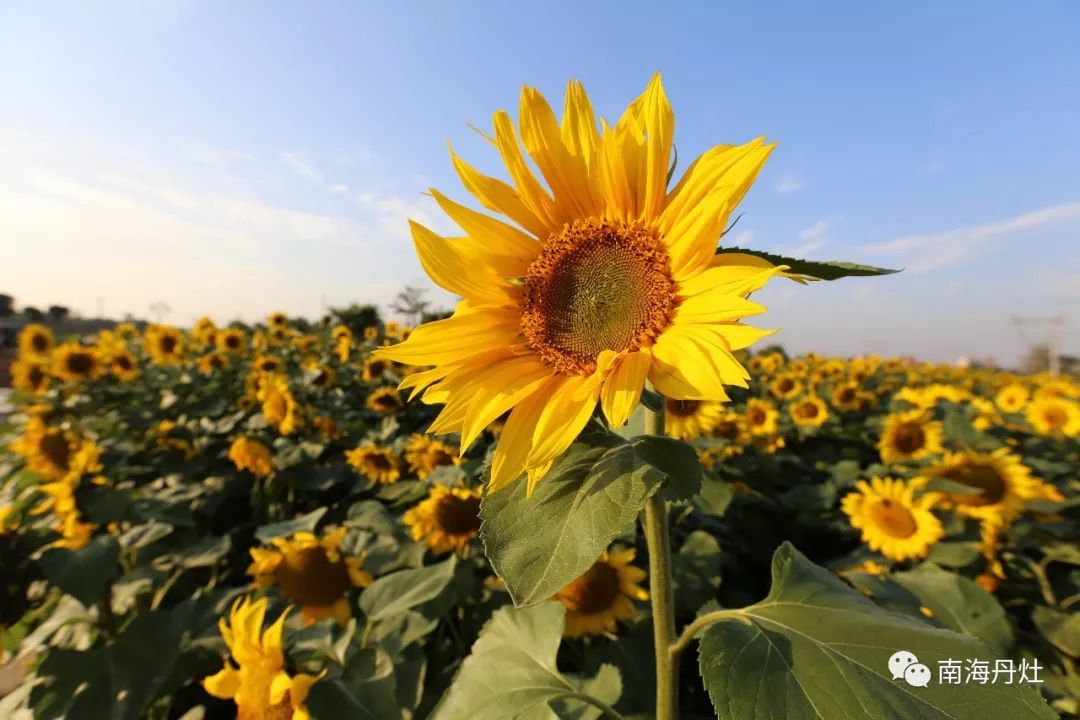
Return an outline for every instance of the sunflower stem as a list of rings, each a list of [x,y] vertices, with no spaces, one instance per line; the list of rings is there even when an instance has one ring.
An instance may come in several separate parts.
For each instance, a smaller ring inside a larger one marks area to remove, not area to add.
[[[671,652],[676,636],[675,626],[668,505],[661,492],[657,491],[646,504],[643,523],[649,558],[649,576],[654,632],[654,645],[656,664],[656,720],[676,720],[678,713],[678,654]],[[646,410],[645,434],[663,435],[663,411]]]

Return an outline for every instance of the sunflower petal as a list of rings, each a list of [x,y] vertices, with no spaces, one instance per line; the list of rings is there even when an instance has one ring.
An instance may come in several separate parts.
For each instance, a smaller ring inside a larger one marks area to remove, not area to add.
[[[605,381],[601,390],[601,403],[603,411],[612,427],[621,427],[627,420],[637,405],[646,380],[651,362],[651,354],[647,349],[637,352],[629,353],[618,360],[616,365]]]
[[[511,119],[505,111],[497,111],[494,116],[494,126],[496,143],[504,164],[514,182],[517,193],[522,202],[539,219],[544,222],[549,233],[555,231],[563,221],[556,209],[554,200],[533,174],[522,154]]]
[[[475,240],[471,238],[443,238],[416,222],[409,221],[418,258],[424,269],[434,282],[445,289],[481,304],[504,304],[511,301],[520,291],[505,278],[519,276],[527,267],[520,258],[501,258],[490,253],[484,246],[484,240]]]
[[[516,308],[479,308],[468,306],[463,312],[459,303],[459,308],[452,317],[422,325],[414,330],[404,342],[374,350],[373,356],[416,365],[440,365],[446,363],[454,363],[483,351],[510,347],[520,342],[520,311]]]
[[[601,141],[592,107],[582,84],[577,81],[569,81],[566,93],[561,128],[562,141],[572,156],[581,157],[594,183],[596,155]],[[593,191],[598,194],[598,187]]]
[[[492,461],[491,477],[489,483],[489,492],[495,492],[505,487],[518,477],[525,469],[526,460],[532,447],[532,438],[539,415],[552,393],[564,382],[564,378],[558,376],[550,379],[531,396],[519,403],[511,412],[502,430]]]
[[[232,699],[240,689],[241,681],[239,672],[227,663],[222,670],[215,674],[203,679],[202,684],[205,690],[214,697],[221,699]]]
[[[530,468],[540,467],[551,462],[567,449],[587,423],[595,408],[599,392],[599,385],[595,374],[587,377],[575,377],[567,379],[550,397],[540,414],[533,432],[532,447],[525,465]],[[592,383],[594,390],[585,398],[574,399],[581,386]]]
[[[651,348],[654,359],[649,371],[649,380],[663,396],[679,400],[710,400],[725,401],[729,398],[724,388],[725,380],[710,357],[710,353],[681,327],[675,326],[668,329]]]
[[[512,226],[453,201],[432,187],[430,191],[442,209],[466,234],[480,243],[484,243],[488,252],[501,264],[500,271],[505,277],[515,277],[524,273],[529,263],[540,249],[536,239]],[[515,263],[524,263],[521,267]]]
[[[673,144],[675,117],[662,85],[660,74],[656,73],[650,82],[644,96],[644,118],[647,143],[646,148],[644,200],[643,205],[640,209],[642,217],[648,220],[659,216],[664,204],[670,161],[671,148]]]
[[[545,238],[550,232],[546,224],[529,208],[522,202],[514,188],[497,179],[481,174],[460,158],[451,150],[452,161],[464,186],[485,208],[504,215],[538,238]]]

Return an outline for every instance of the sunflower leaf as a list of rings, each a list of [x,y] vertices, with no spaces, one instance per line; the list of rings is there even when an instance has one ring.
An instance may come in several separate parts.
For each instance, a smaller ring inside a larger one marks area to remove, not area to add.
[[[618,535],[634,522],[648,498],[660,488],[666,474],[651,464],[641,452],[641,446],[609,434],[594,436],[595,445],[576,443],[560,458],[537,486],[531,498],[527,498],[525,478],[520,478],[508,487],[485,497],[481,507],[482,524],[480,534],[487,556],[498,575],[504,579],[515,605],[522,607],[545,601],[561,588],[587,571]]]
[[[766,260],[774,265],[788,265],[792,274],[803,275],[820,280],[836,280],[844,277],[859,276],[877,276],[899,273],[898,269],[888,269],[842,261],[813,261],[794,258],[756,250],[732,247],[717,248],[716,254],[724,254],[735,253],[749,255]]]
[[[89,607],[101,599],[106,587],[117,575],[120,547],[116,538],[111,535],[102,535],[92,539],[87,545],[77,551],[64,548],[52,549],[43,554],[39,561],[48,580],[65,592]]]
[[[440,563],[415,569],[402,570],[379,578],[363,591],[360,600],[360,606],[369,620],[373,622],[389,618],[412,609],[437,597],[453,578],[456,565],[456,556],[452,555],[449,559]]]
[[[707,627],[699,647],[699,669],[720,720],[754,717],[823,718],[934,720],[974,720],[980,718],[1030,718],[1034,720],[1052,720],[1057,716],[1028,684],[987,683],[949,684],[941,683],[938,663],[946,660],[987,660],[993,668],[996,652],[975,638],[932,627],[916,619],[884,611],[785,543],[773,555],[772,588],[767,598],[738,612],[744,622],[722,621]],[[913,687],[903,679],[894,680],[888,664],[891,656],[902,649],[911,652],[929,669],[929,686]]]

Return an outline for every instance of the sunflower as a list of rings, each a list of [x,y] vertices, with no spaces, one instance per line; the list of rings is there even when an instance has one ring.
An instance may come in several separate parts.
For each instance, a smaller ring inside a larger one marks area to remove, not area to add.
[[[152,361],[156,364],[178,364],[183,356],[184,346],[184,339],[182,334],[178,329],[163,325],[151,325],[144,333],[144,346]]]
[[[335,341],[339,340],[343,338],[351,340],[353,336],[352,332],[349,327],[339,324],[332,329],[331,336]]]
[[[26,459],[28,469],[47,481],[76,480],[84,474],[100,470],[99,458],[101,450],[92,440],[81,437],[73,431],[60,427],[49,427],[41,417],[33,416],[28,419],[22,436],[11,445],[12,450]]]
[[[336,373],[333,368],[323,365],[316,361],[313,361],[305,365],[308,380],[313,387],[324,389],[334,385],[336,378]]]
[[[201,374],[209,375],[218,370],[226,369],[229,365],[229,356],[225,353],[213,351],[202,355],[197,359],[196,364]]]
[[[905,482],[890,478],[873,477],[870,483],[860,481],[856,483],[856,490],[843,497],[842,510],[848,516],[853,527],[862,531],[862,539],[872,551],[880,552],[889,559],[901,562],[907,560],[925,557],[930,547],[945,535],[941,523],[931,511],[934,500],[934,494],[924,494],[916,500],[914,493],[923,486],[921,481]]]
[[[52,374],[65,382],[78,382],[99,377],[103,371],[102,363],[94,347],[82,345],[76,342],[69,341],[60,345],[52,355]]]
[[[769,436],[777,433],[779,413],[771,403],[765,400],[757,398],[753,398],[747,401],[745,415],[747,426],[753,436]]]
[[[18,338],[18,353],[20,358],[39,357],[48,355],[55,345],[54,335],[50,329],[40,324],[32,323],[25,326],[20,332]]]
[[[925,411],[917,409],[909,411],[891,414],[886,417],[883,431],[877,447],[885,464],[895,464],[917,460],[942,452],[943,427],[941,422],[931,420]]]
[[[360,445],[354,449],[346,452],[346,459],[349,464],[372,481],[382,484],[394,484],[402,477],[402,465],[401,460],[393,450],[377,446],[369,442]]]
[[[788,408],[789,414],[795,424],[804,427],[821,427],[828,418],[829,414],[827,405],[819,397],[812,395],[808,395],[790,404]]]
[[[248,595],[233,603],[228,625],[223,618],[219,623],[220,632],[231,654],[233,662],[226,659],[222,671],[203,679],[202,685],[209,694],[219,699],[231,699],[236,703],[238,720],[310,720],[310,716],[304,704],[308,691],[318,678],[308,674],[289,675],[285,668],[282,635],[288,609],[266,630],[262,630],[268,602],[265,597],[254,601]]]
[[[1061,499],[1055,488],[1033,477],[1029,468],[1022,464],[1022,458],[1009,452],[1006,447],[988,454],[971,451],[946,452],[940,464],[927,468],[923,474],[928,478],[940,478],[974,488],[980,492],[967,493],[947,492],[941,494],[942,504],[951,507],[959,514],[983,520],[996,520],[1006,524],[1019,515],[1027,501],[1038,499]]]
[[[286,314],[281,312],[275,312],[268,316],[267,323],[270,329],[273,330],[284,331],[288,326],[288,318]]]
[[[722,412],[723,405],[719,402],[695,400],[675,400],[668,397],[665,401],[665,432],[672,437],[679,439],[690,441],[709,433]]]
[[[634,600],[644,601],[648,599],[648,593],[638,584],[646,578],[646,572],[630,564],[636,555],[633,548],[619,552],[609,553],[605,551],[594,565],[581,576],[558,591],[552,599],[560,602],[567,608],[564,633],[564,637],[580,637],[586,635],[598,635],[616,630],[616,620],[630,620],[635,614]]]
[[[785,400],[792,398],[798,395],[802,392],[803,388],[801,381],[793,373],[788,372],[776,376],[770,384],[769,388],[771,393],[778,399]]]
[[[326,416],[314,416],[311,420],[311,424],[326,440],[335,440],[341,437],[341,430],[337,423],[332,417]]]
[[[455,466],[460,465],[461,459],[450,447],[439,441],[431,439],[425,435],[413,434],[406,447],[404,457],[408,463],[412,472],[421,480],[425,480],[435,468],[441,466]]]
[[[292,343],[295,348],[303,352],[308,352],[313,350],[319,346],[319,340],[316,336],[309,334],[303,334],[293,339]]]
[[[374,411],[384,414],[392,414],[397,412],[402,409],[402,404],[399,394],[395,389],[388,387],[384,387],[375,390],[367,396],[365,403],[368,408]]]
[[[1065,376],[1052,376],[1048,374],[1043,374],[1034,378],[1039,386],[1035,393],[1035,398],[1080,398],[1080,382]]]
[[[247,470],[259,477],[265,477],[273,471],[273,464],[270,450],[262,443],[250,437],[239,437],[233,441],[228,452],[228,457],[239,470]]]
[[[244,331],[238,328],[228,328],[219,331],[216,337],[216,345],[219,350],[232,353],[240,353],[244,351],[246,344],[246,339]]]
[[[260,355],[253,361],[252,366],[255,371],[262,373],[274,373],[281,370],[283,366],[281,360],[275,357],[267,355]]]
[[[614,127],[597,130],[592,110],[581,84],[570,82],[561,128],[546,100],[532,87],[522,90],[520,132],[526,152],[542,173],[551,192],[533,175],[508,113],[496,112],[493,139],[513,180],[513,185],[482,175],[453,154],[453,162],[467,189],[488,209],[506,216],[514,225],[459,205],[433,189],[431,194],[467,236],[448,240],[413,222],[413,238],[423,267],[437,284],[464,297],[451,317],[420,326],[402,343],[377,349],[376,356],[435,368],[410,376],[403,383],[430,404],[446,404],[431,430],[437,434],[459,432],[465,450],[494,418],[513,408],[492,460],[491,489],[498,490],[527,470],[531,489],[585,426],[598,402],[612,427],[625,424],[647,380],[664,396],[677,400],[726,400],[725,385],[746,386],[749,375],[732,354],[769,334],[738,322],[765,309],[745,297],[783,269],[742,253],[714,254],[731,212],[749,188],[772,148],[759,139],[742,146],[717,146],[694,162],[670,192],[667,183],[675,120],[658,75]]]
[[[751,437],[745,417],[735,412],[728,411],[720,414],[713,424],[709,434],[711,438],[724,441],[722,445],[715,445],[705,449],[703,461],[709,463],[708,469],[712,468],[718,460],[734,456],[742,453],[745,446],[751,444]]]
[[[1012,413],[1020,412],[1028,402],[1029,397],[1029,393],[1026,387],[1018,383],[1010,383],[997,392],[994,402],[1003,412]]]
[[[973,427],[978,430],[984,431],[993,426],[1001,424],[1003,421],[994,402],[982,397],[972,396],[969,401],[969,405],[977,412],[972,420]]]
[[[367,381],[376,381],[381,380],[386,371],[390,369],[391,363],[385,360],[370,356],[365,359],[362,374],[362,378]]]
[[[109,362],[109,371],[115,378],[123,382],[128,382],[134,380],[138,375],[138,368],[136,359],[130,352],[124,350],[113,355]]]
[[[408,528],[413,540],[425,542],[435,554],[453,551],[463,554],[470,541],[478,535],[481,523],[480,514],[481,493],[476,489],[452,488],[441,485],[433,485],[427,497],[404,514],[403,521]]]
[[[861,388],[857,382],[847,382],[836,387],[832,394],[831,401],[833,407],[845,411],[857,411],[859,408],[861,395],[860,394]]]
[[[289,435],[295,431],[299,422],[297,404],[292,394],[286,376],[277,374],[268,374],[260,377],[257,399],[261,404],[262,415],[266,421],[277,429],[280,434]]]
[[[47,366],[37,358],[28,356],[23,356],[11,364],[12,386],[15,390],[34,395],[41,395],[47,390],[51,380]]]
[[[195,324],[192,330],[192,337],[198,346],[203,347],[213,344],[217,334],[217,329],[212,319],[204,316],[199,319]]]
[[[1054,436],[1075,437],[1080,435],[1080,403],[1060,397],[1049,396],[1035,398],[1029,405],[1026,411],[1025,417],[1039,435]]]
[[[346,594],[351,587],[367,587],[374,578],[362,568],[365,557],[363,553],[353,556],[343,555],[340,547],[348,529],[342,527],[323,533],[321,539],[310,532],[298,532],[288,537],[273,538],[273,548],[251,548],[250,553],[253,560],[247,572],[255,578],[256,587],[264,588],[276,584],[285,596],[301,606],[301,615],[308,625],[330,616],[345,625],[352,616]]]
[[[366,326],[363,331],[363,336],[366,341],[374,341],[378,339],[380,334],[378,328],[373,326]]]

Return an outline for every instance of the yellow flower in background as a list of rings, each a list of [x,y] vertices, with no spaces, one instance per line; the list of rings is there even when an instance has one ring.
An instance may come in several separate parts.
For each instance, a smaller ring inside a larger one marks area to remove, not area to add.
[[[938,402],[945,401],[955,403],[963,403],[969,399],[970,393],[962,388],[938,383],[919,388],[906,387],[895,395],[895,399],[904,401],[919,408],[928,409],[933,408]]]
[[[381,380],[386,371],[390,369],[391,362],[372,356],[365,359],[361,377],[366,381],[376,381]]]
[[[259,477],[265,477],[273,471],[273,463],[270,450],[262,443],[250,437],[239,437],[233,441],[228,452],[228,457],[239,470],[247,470]]]
[[[214,344],[217,333],[217,329],[212,319],[204,316],[197,321],[192,330],[192,337],[198,346],[203,347]]]
[[[215,343],[218,349],[225,352],[234,353],[241,353],[246,350],[246,336],[243,330],[236,328],[227,328],[218,332],[216,338]]]
[[[299,421],[297,404],[290,389],[287,377],[279,374],[262,375],[259,381],[257,398],[261,405],[261,412],[267,423],[276,428],[281,435],[289,435],[296,431]]]
[[[272,330],[283,331],[288,328],[288,318],[286,314],[281,312],[275,312],[268,316],[267,321],[268,327]]]
[[[18,353],[20,358],[38,358],[49,355],[55,344],[54,336],[51,330],[43,325],[35,323],[29,323],[21,330],[18,337]]]
[[[831,401],[833,407],[845,411],[857,411],[860,406],[860,402],[862,397],[860,385],[856,382],[847,382],[836,387],[832,394]]]
[[[916,500],[913,493],[922,486],[921,482],[906,483],[902,480],[874,477],[870,482],[860,481],[856,483],[856,491],[848,494],[842,500],[842,511],[848,516],[853,527],[862,531],[862,539],[872,551],[879,552],[891,560],[903,561],[925,557],[930,547],[945,535],[940,521],[931,511],[934,499],[933,494],[925,494]]]
[[[372,410],[384,414],[392,414],[402,409],[402,403],[398,391],[389,387],[383,387],[375,390],[368,395],[365,401],[365,405]]]
[[[748,428],[753,436],[766,436],[775,435],[778,431],[778,425],[779,413],[772,403],[758,398],[753,398],[747,401],[745,416]]]
[[[324,389],[333,386],[336,380],[336,373],[333,368],[320,364],[316,360],[306,364],[307,377],[311,385],[317,388]]]
[[[326,416],[316,416],[311,419],[311,424],[326,440],[335,440],[341,438],[341,430],[337,423],[332,417]]]
[[[735,412],[722,412],[710,430],[709,437],[725,441],[722,446],[713,446],[706,448],[703,459],[703,464],[708,463],[707,469],[712,469],[718,460],[728,458],[743,453],[745,446],[751,445],[752,439],[745,417]]]
[[[479,516],[481,495],[478,490],[433,485],[429,491],[428,497],[405,513],[403,519],[413,540],[425,542],[434,553],[456,552],[461,554],[479,532],[481,521]]]
[[[665,401],[665,421],[664,429],[666,434],[675,438],[690,441],[709,433],[720,416],[723,410],[723,404],[719,402],[692,400],[676,400],[668,398]]]
[[[562,603],[566,608],[564,636],[572,638],[614,632],[617,620],[628,620],[633,618],[636,612],[634,601],[648,601],[648,592],[638,584],[646,579],[646,572],[630,564],[636,555],[633,549],[609,553],[605,551],[597,562],[581,576],[561,589],[552,599]]]
[[[1028,405],[1025,415],[1027,420],[1039,435],[1054,436],[1075,437],[1080,435],[1080,403],[1056,396],[1037,397]]]
[[[157,436],[156,443],[159,447],[165,448],[168,452],[177,453],[183,456],[185,460],[190,460],[196,453],[189,439],[191,433],[184,427],[181,431],[189,437],[177,437],[172,434],[179,428],[174,420],[164,419],[159,422],[155,430]]]
[[[364,327],[363,336],[366,341],[374,341],[378,339],[380,334],[378,328],[372,326]]]
[[[790,417],[796,425],[804,427],[821,427],[829,416],[828,406],[817,396],[809,395],[791,403],[788,408]]]
[[[150,325],[144,333],[144,347],[153,362],[157,364],[178,364],[183,357],[184,345],[183,335],[178,329],[163,325]]]
[[[789,372],[776,376],[769,386],[770,391],[777,399],[786,400],[792,398],[800,394],[803,389],[803,385],[796,375]]]
[[[402,343],[377,350],[377,356],[435,368],[409,376],[403,383],[430,404],[446,405],[430,432],[459,433],[464,451],[495,418],[511,409],[493,459],[490,487],[497,491],[526,471],[531,489],[584,427],[598,401],[611,425],[622,426],[635,406],[647,379],[663,395],[677,400],[727,400],[725,385],[746,386],[749,374],[732,354],[769,334],[738,322],[765,309],[745,298],[783,269],[744,254],[714,254],[734,208],[749,188],[772,149],[759,139],[742,146],[718,146],[700,156],[671,189],[667,189],[675,119],[658,75],[615,125],[600,132],[581,84],[570,82],[561,126],[545,99],[534,88],[523,89],[520,116],[521,143],[508,113],[495,113],[495,142],[514,184],[482,175],[454,155],[453,162],[465,186],[483,206],[509,219],[514,225],[462,206],[431,190],[445,212],[464,229],[466,237],[446,239],[413,222],[413,237],[422,266],[439,286],[464,297],[452,317],[420,326]],[[548,184],[546,189],[531,171],[521,144]]]
[[[339,324],[334,327],[331,332],[331,336],[335,341],[343,339],[343,338],[351,340],[353,338],[353,334],[349,327],[342,324]]]
[[[216,371],[226,369],[229,365],[229,357],[226,353],[212,351],[202,355],[197,359],[196,364],[200,374],[209,375]]]
[[[1035,393],[1035,398],[1080,398],[1080,381],[1066,376],[1052,376],[1047,373],[1034,378],[1039,387]]]
[[[233,700],[237,707],[237,720],[311,720],[304,703],[311,686],[317,681],[317,677],[301,673],[291,675],[286,672],[282,638],[287,609],[266,631],[262,629],[268,602],[265,597],[252,601],[249,595],[233,603],[228,624],[223,618],[219,623],[219,630],[230,652],[232,660],[226,659],[222,670],[202,681],[205,690],[214,697]]]
[[[1012,413],[1020,412],[1028,402],[1029,397],[1029,393],[1026,387],[1018,383],[1012,383],[999,390],[995,397],[995,403],[1003,412]]]
[[[886,417],[878,447],[883,463],[892,464],[911,462],[942,452],[943,427],[941,422],[931,420],[926,411],[916,409],[890,415]]]
[[[261,373],[275,373],[281,371],[283,367],[282,361],[275,357],[267,355],[261,355],[256,358],[252,364],[254,370]]]
[[[374,578],[363,568],[364,554],[344,555],[340,548],[347,532],[347,528],[341,527],[324,533],[321,538],[309,532],[298,532],[288,537],[272,539],[272,548],[251,548],[250,553],[253,561],[246,572],[254,577],[257,586],[263,588],[276,585],[287,598],[301,607],[301,616],[308,625],[325,618],[333,618],[345,625],[353,615],[346,595],[351,587],[367,587]]]
[[[369,479],[380,484],[394,484],[402,477],[402,461],[393,450],[376,446],[369,442],[346,452],[346,462]]]
[[[46,481],[77,479],[85,473],[97,472],[100,468],[99,459],[100,449],[92,440],[83,438],[73,431],[59,427],[49,427],[41,417],[32,416],[27,421],[23,435],[11,445],[12,451],[24,457],[30,470]]]
[[[29,394],[41,395],[48,389],[51,379],[48,369],[44,362],[35,357],[24,356],[11,364],[12,384],[13,389]]]
[[[128,382],[133,380],[139,375],[138,365],[135,357],[126,350],[113,354],[109,362],[109,371],[115,378],[123,382]]]
[[[1037,499],[1062,499],[1056,489],[1032,476],[1030,469],[1023,464],[1020,456],[1010,453],[1006,447],[988,454],[972,451],[946,452],[940,464],[924,469],[926,478],[942,478],[976,489],[972,493],[949,492],[941,493],[941,504],[952,508],[959,514],[980,519],[994,520],[1007,524],[1022,512],[1027,501]]]
[[[52,355],[52,374],[65,382],[75,383],[97,378],[103,373],[103,365],[94,347],[84,346],[76,342],[69,342],[62,343]]]
[[[404,457],[408,463],[412,472],[421,480],[425,480],[435,468],[441,466],[460,466],[461,460],[451,448],[442,442],[432,439],[425,435],[413,434],[406,447]]]

